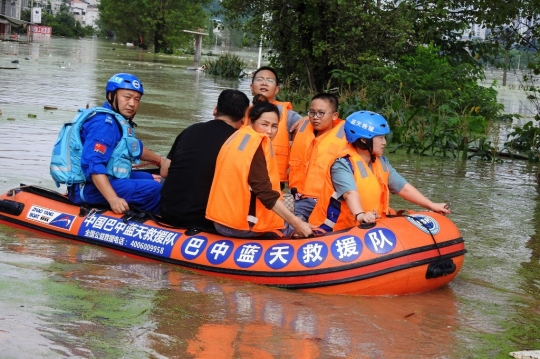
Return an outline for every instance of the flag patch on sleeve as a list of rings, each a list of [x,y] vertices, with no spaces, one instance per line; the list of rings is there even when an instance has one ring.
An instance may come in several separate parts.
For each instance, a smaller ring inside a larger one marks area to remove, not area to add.
[[[106,154],[105,153],[107,149],[107,146],[103,144],[99,143],[95,143],[94,150],[94,152],[98,152],[102,154]]]

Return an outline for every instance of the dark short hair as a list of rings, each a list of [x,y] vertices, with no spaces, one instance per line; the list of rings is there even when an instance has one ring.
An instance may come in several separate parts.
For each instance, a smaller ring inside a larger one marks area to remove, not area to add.
[[[336,96],[330,93],[319,93],[313,97],[311,101],[318,99],[324,100],[329,102],[333,108],[335,113],[336,111],[337,113],[339,106],[339,102]]]
[[[254,97],[253,101],[253,105],[250,109],[248,115],[249,120],[253,123],[257,121],[261,116],[264,113],[268,112],[272,112],[276,113],[278,117],[278,122],[280,118],[279,110],[276,105],[270,103],[266,97],[261,94],[259,94]]]
[[[218,98],[217,107],[217,112],[216,116],[226,116],[230,117],[233,122],[237,122],[242,120],[244,118],[246,110],[249,106],[249,100],[246,94],[238,90],[226,89],[221,92]]]
[[[276,79],[276,84],[279,85],[279,78],[276,71],[271,67],[267,66],[264,66],[259,68],[253,73],[252,82],[253,85],[254,81],[254,80],[259,72],[264,71],[269,71],[273,73]]]

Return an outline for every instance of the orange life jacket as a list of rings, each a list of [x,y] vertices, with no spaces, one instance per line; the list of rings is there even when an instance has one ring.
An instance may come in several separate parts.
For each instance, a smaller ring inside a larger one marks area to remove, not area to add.
[[[277,106],[280,113],[280,118],[278,126],[278,131],[275,138],[272,141],[272,146],[276,156],[279,172],[279,177],[281,182],[285,182],[288,178],[287,174],[290,150],[290,141],[289,132],[287,126],[288,110],[292,110],[292,104],[289,102],[272,101],[273,104]],[[245,118],[243,126],[244,127],[248,126],[249,122],[248,114],[251,107],[246,112]]]
[[[226,226],[240,230],[251,230],[255,232],[266,232],[284,228],[284,220],[274,212],[265,208],[263,204],[257,199],[254,217],[249,212],[252,194],[249,187],[248,178],[252,160],[257,149],[261,145],[265,155],[267,167],[273,190],[280,191],[279,173],[271,142],[268,137],[255,131],[250,127],[242,127],[225,142],[220,151],[217,159],[215,172],[206,212],[206,218]],[[255,224],[250,229],[250,223]]]
[[[388,181],[390,172],[386,162],[380,156],[372,165],[372,170],[365,161],[356,151],[352,145],[349,145],[346,150],[337,157],[348,157],[352,168],[363,211],[368,212],[374,210],[380,217],[385,217],[389,210],[389,196]],[[333,186],[329,167],[324,185],[321,194],[315,207],[309,219],[309,223],[322,228],[328,231],[334,231],[352,227],[358,224],[353,214],[348,207],[345,200],[336,198],[336,193]]]
[[[298,192],[305,196],[318,199],[324,183],[324,179],[330,164],[348,145],[345,137],[344,126],[345,121],[338,119],[334,121],[332,129],[320,136],[315,137],[314,130],[308,117],[301,122],[292,145],[289,162],[289,188],[296,188]]]

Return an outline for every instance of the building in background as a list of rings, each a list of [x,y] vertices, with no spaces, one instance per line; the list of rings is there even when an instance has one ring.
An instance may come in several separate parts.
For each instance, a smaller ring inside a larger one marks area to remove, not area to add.
[[[60,10],[61,5],[65,2],[61,0],[50,0],[49,2],[52,14],[55,14],[59,12]]]
[[[65,3],[69,8],[70,4],[70,1],[60,0],[20,0],[22,3],[22,9],[29,8],[33,5],[35,7],[40,7],[43,9],[43,13],[55,14],[59,12],[61,5]]]
[[[78,21],[83,26],[90,26],[97,28],[96,22],[99,17],[99,9],[98,11],[99,0],[33,0],[33,7],[41,7],[44,14],[47,13],[55,15],[60,11],[62,4],[65,4],[73,15],[76,21]],[[32,4],[32,0],[15,0],[21,3],[20,9],[25,9],[30,8]],[[2,1],[13,2],[14,0],[0,0],[0,5]]]
[[[99,0],[70,0],[70,10],[73,14],[76,20],[76,21],[80,22],[82,26],[91,26],[97,29],[97,25],[96,23],[99,16],[99,9],[98,11]]]
[[[21,3],[22,0],[0,0],[0,14],[16,19],[20,19],[21,11],[22,4]]]
[[[476,39],[481,40],[485,40],[487,35],[491,32],[487,29],[481,24],[471,24],[471,27],[470,27],[467,32],[466,30],[463,36],[463,39],[469,39],[473,40]]]
[[[26,0],[0,0],[0,39],[17,39],[11,35],[14,28],[18,28],[24,26],[26,23],[26,21],[19,20],[21,16],[22,2]]]
[[[71,0],[70,3],[70,10],[74,17],[76,21],[77,21],[82,24],[80,25],[86,26],[86,14],[88,5],[89,5],[87,1],[81,0]]]

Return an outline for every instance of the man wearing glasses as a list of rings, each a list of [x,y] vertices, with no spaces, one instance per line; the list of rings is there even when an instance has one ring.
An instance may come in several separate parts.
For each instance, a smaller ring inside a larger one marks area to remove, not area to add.
[[[322,93],[313,97],[308,112],[308,117],[300,123],[292,145],[289,163],[289,185],[291,192],[295,197],[295,215],[307,221],[313,209],[322,190],[323,184],[332,161],[347,145],[344,129],[344,121],[338,118],[338,100],[333,94]]]
[[[276,96],[279,91],[279,79],[275,70],[270,67],[265,66],[259,68],[254,72],[250,88],[253,96],[260,94],[264,95],[269,101],[277,106],[280,113],[280,118],[277,135],[272,141],[272,146],[277,159],[280,177],[282,184],[288,180],[287,172],[289,164],[290,144],[292,140],[292,132],[295,128],[295,124],[303,117],[293,110],[291,102],[281,102],[276,100]]]

